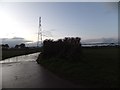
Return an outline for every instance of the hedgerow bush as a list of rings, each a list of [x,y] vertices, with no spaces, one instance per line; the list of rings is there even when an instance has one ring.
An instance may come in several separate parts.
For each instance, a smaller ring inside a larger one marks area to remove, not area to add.
[[[43,50],[40,55],[39,58],[46,59],[53,58],[51,57],[61,58],[66,60],[73,61],[73,60],[76,61],[81,59],[82,53],[81,43],[80,42],[81,38],[77,37],[73,38],[75,37],[70,37],[72,38],[69,37],[65,37],[67,38],[56,40],[58,41],[54,41],[50,39],[48,39],[44,40],[43,45]]]

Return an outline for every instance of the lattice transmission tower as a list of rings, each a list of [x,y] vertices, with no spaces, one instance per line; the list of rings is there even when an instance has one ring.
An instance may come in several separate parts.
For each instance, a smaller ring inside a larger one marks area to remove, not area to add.
[[[41,47],[42,45],[42,34],[41,21],[41,17],[39,17],[39,24],[38,33],[38,37],[37,46],[38,48],[41,41]]]

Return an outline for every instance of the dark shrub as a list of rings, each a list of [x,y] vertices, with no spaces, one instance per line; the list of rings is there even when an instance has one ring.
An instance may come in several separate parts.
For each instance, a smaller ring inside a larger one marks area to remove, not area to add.
[[[71,37],[73,38],[67,37],[66,38],[57,40],[58,41],[54,41],[49,39],[44,40],[43,45],[43,51],[41,55],[40,54],[40,58],[46,59],[49,58],[55,57],[65,59],[71,61],[76,61],[81,59],[82,51],[81,44],[80,42],[81,38],[77,37],[75,38]]]
[[[8,49],[9,47],[9,45],[7,44],[3,44],[1,45],[2,49]]]

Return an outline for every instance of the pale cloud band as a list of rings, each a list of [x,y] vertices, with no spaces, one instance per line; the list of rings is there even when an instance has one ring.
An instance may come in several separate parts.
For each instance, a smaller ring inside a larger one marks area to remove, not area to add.
[[[14,46],[22,43],[26,43],[24,44],[29,43],[33,41],[25,40],[24,38],[18,37],[14,37],[12,38],[1,38],[0,41],[2,40],[2,44],[9,44],[10,47],[14,47]]]

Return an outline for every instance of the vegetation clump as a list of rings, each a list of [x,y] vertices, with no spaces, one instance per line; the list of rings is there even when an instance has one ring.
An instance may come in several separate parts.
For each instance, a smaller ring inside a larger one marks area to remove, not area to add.
[[[44,40],[43,45],[43,50],[41,54],[40,53],[40,57],[43,59],[47,59],[51,58],[55,57],[54,58],[56,57],[57,58],[68,60],[71,61],[75,60],[73,61],[77,61],[81,59],[82,53],[81,43],[80,42],[81,38],[77,37],[75,38],[71,37],[73,38],[65,37],[67,38],[56,40],[58,41],[49,40],[51,39]],[[39,60],[36,61],[39,63]]]

